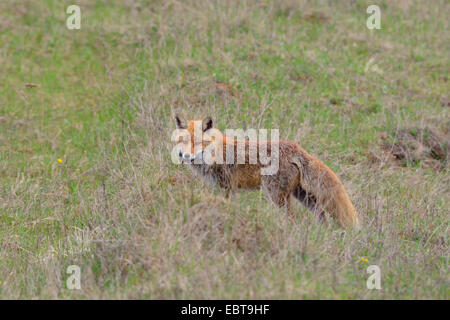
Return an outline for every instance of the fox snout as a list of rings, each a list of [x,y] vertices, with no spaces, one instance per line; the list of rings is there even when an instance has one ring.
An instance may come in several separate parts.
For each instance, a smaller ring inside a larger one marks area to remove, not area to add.
[[[195,161],[193,160],[202,161],[203,157],[202,156],[202,152],[198,152],[197,154],[184,153],[180,150],[178,155],[181,161],[187,163],[192,163]]]
[[[184,155],[182,151],[179,151],[179,154],[178,154],[181,161],[186,162],[192,162],[195,158],[195,156],[189,153],[184,153]]]

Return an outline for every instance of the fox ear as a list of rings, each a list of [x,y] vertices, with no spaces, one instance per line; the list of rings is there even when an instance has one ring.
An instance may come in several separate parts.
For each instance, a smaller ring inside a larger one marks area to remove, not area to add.
[[[205,132],[213,127],[213,121],[211,117],[207,117],[203,120],[202,124],[202,128],[203,132]]]
[[[177,114],[176,116],[175,114],[175,120],[177,128],[181,129],[185,129],[187,128],[187,124],[184,118],[181,116]]]

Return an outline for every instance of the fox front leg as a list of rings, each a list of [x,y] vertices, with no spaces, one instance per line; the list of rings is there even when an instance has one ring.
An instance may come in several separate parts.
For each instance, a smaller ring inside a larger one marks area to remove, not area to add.
[[[225,198],[228,199],[229,199],[232,191],[232,188],[231,187],[227,187],[226,190]]]

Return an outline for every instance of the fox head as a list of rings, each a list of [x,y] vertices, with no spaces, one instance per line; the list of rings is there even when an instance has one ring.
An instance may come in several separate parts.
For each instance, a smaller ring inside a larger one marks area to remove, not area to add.
[[[176,115],[175,120],[176,126],[178,130],[174,139],[177,144],[175,151],[176,150],[179,160],[184,163],[193,164],[201,164],[209,161],[213,162],[217,152],[216,151],[221,142],[222,135],[219,130],[215,129],[211,117],[207,117],[202,120],[185,120],[181,115]]]

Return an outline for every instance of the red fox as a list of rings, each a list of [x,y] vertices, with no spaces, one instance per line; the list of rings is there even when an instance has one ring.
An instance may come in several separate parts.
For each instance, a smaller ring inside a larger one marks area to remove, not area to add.
[[[329,213],[343,227],[359,227],[359,219],[354,207],[341,181],[331,169],[318,159],[310,155],[295,142],[278,140],[275,148],[272,141],[239,139],[224,135],[213,127],[213,121],[209,116],[203,120],[187,120],[176,114],[175,119],[178,133],[175,139],[177,146],[174,150],[175,156],[180,162],[187,163],[196,174],[228,190],[227,195],[228,197],[230,190],[262,188],[273,202],[280,208],[284,208],[289,216],[294,217],[290,204],[290,196],[292,195],[296,198],[321,220],[325,219],[325,212]],[[272,174],[261,174],[268,165],[259,154],[253,162],[250,156],[253,145],[260,152],[263,145],[269,154],[278,153],[278,170]],[[242,163],[219,161],[219,155],[231,153],[232,160],[238,158],[239,143],[246,148]],[[207,162],[206,151],[208,149],[211,157]]]

